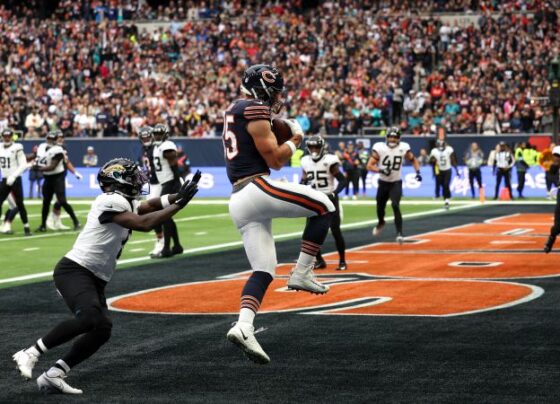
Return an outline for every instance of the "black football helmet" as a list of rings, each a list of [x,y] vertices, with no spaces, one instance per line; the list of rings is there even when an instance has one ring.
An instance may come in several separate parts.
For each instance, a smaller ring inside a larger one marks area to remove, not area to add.
[[[103,192],[113,192],[130,199],[136,199],[148,193],[143,191],[144,185],[148,183],[148,176],[132,161],[125,158],[116,158],[107,162],[100,170],[97,177],[98,182]]]
[[[54,145],[59,137],[60,136],[58,135],[63,136],[61,131],[57,129],[56,130],[52,130],[48,132],[46,136],[46,140],[47,144]]]
[[[242,78],[241,91],[245,94],[249,96],[262,101],[271,107],[272,112],[277,113],[281,110],[283,103],[281,98],[281,94],[284,90],[284,81],[282,75],[278,69],[269,65],[259,64],[252,66],[245,70]]]
[[[1,134],[4,146],[8,147],[9,146],[13,143],[14,137],[13,131],[11,129],[7,128],[5,128],[2,132]]]
[[[446,146],[446,144],[445,140],[441,139],[438,139],[436,142],[436,148],[438,148],[440,150],[445,150]]]
[[[169,129],[167,125],[163,124],[158,124],[154,126],[153,131],[154,144],[158,145],[162,143],[169,138]]]
[[[389,147],[393,148],[398,146],[400,142],[401,135],[401,131],[399,128],[395,127],[391,127],[387,130],[386,135],[386,143]]]
[[[144,147],[148,147],[152,145],[154,140],[153,135],[153,128],[150,126],[145,126],[138,129],[138,137]]]
[[[313,161],[317,162],[323,157],[326,152],[325,142],[323,138],[319,135],[312,135],[306,142],[306,147]]]

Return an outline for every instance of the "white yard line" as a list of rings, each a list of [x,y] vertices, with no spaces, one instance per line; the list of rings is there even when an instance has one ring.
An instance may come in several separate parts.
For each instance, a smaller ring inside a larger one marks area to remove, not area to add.
[[[207,252],[224,248],[242,246],[242,240],[237,241],[187,249],[182,254],[192,254],[202,252]],[[16,277],[0,279],[0,284],[4,284],[52,276],[52,270],[50,271]],[[403,215],[404,219],[416,218],[449,212],[442,208],[427,211],[407,214]],[[377,224],[377,220],[367,221],[341,225],[341,229],[351,229]],[[117,265],[148,261],[152,259],[148,256],[132,258],[117,261]],[[301,236],[301,231],[275,235],[273,239],[279,240]],[[480,203],[455,207],[451,211],[463,210],[480,207]],[[389,222],[394,218],[391,216],[385,220]],[[142,240],[137,240],[137,242],[145,242]],[[127,244],[133,244],[132,241]]]

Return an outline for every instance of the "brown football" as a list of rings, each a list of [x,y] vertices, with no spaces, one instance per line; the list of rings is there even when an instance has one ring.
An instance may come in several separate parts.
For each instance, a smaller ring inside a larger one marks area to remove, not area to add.
[[[292,134],[290,126],[282,119],[275,118],[272,122],[272,130],[276,138],[279,145],[280,145],[287,141],[291,139],[293,135]]]

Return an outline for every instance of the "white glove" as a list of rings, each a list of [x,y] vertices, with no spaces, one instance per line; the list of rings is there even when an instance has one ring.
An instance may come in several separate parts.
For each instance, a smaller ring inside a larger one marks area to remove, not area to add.
[[[18,177],[11,175],[13,176],[8,176],[6,181],[8,186],[12,186],[15,181],[17,178]]]
[[[558,187],[553,186],[549,192],[549,198],[553,200],[556,199],[558,192]]]
[[[291,129],[292,135],[297,136],[301,136],[301,140],[303,143],[304,134],[303,130],[301,126],[297,120],[293,119],[283,119],[288,125]]]
[[[74,174],[77,179],[80,180],[84,177],[80,174],[80,173],[76,171]]]

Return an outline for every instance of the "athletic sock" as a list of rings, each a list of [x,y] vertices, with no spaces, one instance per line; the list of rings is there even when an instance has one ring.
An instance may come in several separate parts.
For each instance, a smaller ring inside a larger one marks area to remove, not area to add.
[[[320,245],[306,240],[302,240],[301,248],[299,256],[296,264],[295,271],[302,272],[306,272],[308,269],[313,267],[315,258],[320,251]]]
[[[57,377],[65,375],[70,371],[70,368],[63,359],[59,359],[54,366],[50,368],[47,372],[48,377]]]
[[[242,322],[252,324],[264,297],[265,293],[273,278],[269,273],[261,271],[255,271],[247,281],[243,289],[241,296],[241,307],[238,322]]]

